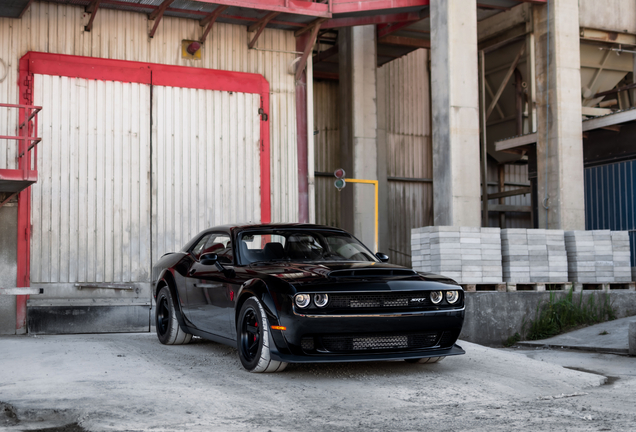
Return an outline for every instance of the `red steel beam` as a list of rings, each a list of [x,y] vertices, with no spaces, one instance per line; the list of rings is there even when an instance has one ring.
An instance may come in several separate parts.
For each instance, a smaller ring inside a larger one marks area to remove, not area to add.
[[[93,22],[100,4],[101,0],[94,0],[86,7],[85,11],[91,15],[88,23],[85,27],[85,31],[86,31],[90,32],[92,28]]]
[[[364,11],[379,10],[383,10],[396,8],[415,7],[421,6],[422,7],[430,5],[430,0],[367,0],[363,1],[343,0],[332,0],[332,13],[334,14],[360,12]]]
[[[379,44],[391,45],[407,47],[418,48],[430,48],[430,40],[419,39],[399,36],[388,35],[378,39]]]
[[[338,81],[339,79],[339,74],[337,73],[326,72],[320,71],[313,71],[313,75],[315,79],[321,79],[334,80]]]
[[[219,6],[214,12],[207,17],[200,21],[200,26],[207,26],[202,35],[200,39],[200,43],[204,43],[215,22],[224,10],[228,8],[228,6]]]
[[[307,62],[307,60],[312,51],[315,44],[317,35],[320,27],[320,23],[316,23],[312,31],[310,36],[306,42],[306,46],[305,46],[303,54],[297,66],[296,75],[296,80],[299,80]]]
[[[423,19],[424,14],[417,12],[409,12],[403,13],[369,16],[348,18],[336,18],[328,20],[322,23],[320,28],[323,29],[357,26],[373,24],[381,24],[390,23],[411,21],[411,22]]]
[[[267,11],[300,15],[306,15],[318,17],[331,18],[328,4],[304,0],[196,0],[197,2],[246,8]]]
[[[324,51],[322,51],[318,53],[312,57],[312,64],[314,65],[331,57],[338,54],[339,50],[338,45],[336,45]]]
[[[304,27],[296,31],[294,35],[297,37],[301,36],[301,35],[310,30],[317,24],[321,24],[322,22],[326,21],[326,18],[318,18],[310,23]]]
[[[258,29],[256,33],[248,45],[249,48],[252,49],[256,43],[261,34],[264,30],[267,25],[273,18],[279,14],[279,12],[270,12],[260,20],[256,23],[248,27],[248,32],[255,31],[253,30]]]
[[[164,2],[160,5],[158,9],[156,9],[150,14],[148,18],[151,22],[154,20],[154,24],[149,34],[149,38],[153,38],[156,31],[163,15],[166,10],[174,0],[164,0]]]

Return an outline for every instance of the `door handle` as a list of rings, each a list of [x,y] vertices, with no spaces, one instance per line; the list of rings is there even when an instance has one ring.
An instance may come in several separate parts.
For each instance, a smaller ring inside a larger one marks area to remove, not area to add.
[[[195,275],[196,271],[196,269],[191,269],[188,274],[190,276],[191,276]]]

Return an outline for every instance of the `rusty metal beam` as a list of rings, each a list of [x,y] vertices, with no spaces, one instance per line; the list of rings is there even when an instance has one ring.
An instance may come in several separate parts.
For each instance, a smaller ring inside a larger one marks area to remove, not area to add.
[[[329,19],[321,24],[321,29],[325,29],[356,26],[374,24],[392,23],[396,22],[415,21],[421,20],[425,13],[415,12],[408,12],[406,13],[402,13],[383,15],[378,15],[361,17],[339,18]]]
[[[378,44],[392,45],[399,46],[417,48],[430,48],[430,40],[419,39],[399,36],[388,35],[378,39]]]
[[[200,25],[203,27],[206,27],[200,39],[200,43],[204,43],[215,22],[224,10],[230,6],[220,6],[215,9],[215,11],[205,18],[200,21]]]
[[[296,81],[300,80],[303,71],[306,65],[308,58],[312,51],[315,44],[319,29],[320,29],[320,23],[315,23],[310,36],[308,40],[303,54],[298,64],[297,63],[296,76],[295,74]]]
[[[256,33],[248,45],[251,50],[255,45],[258,39],[265,28],[270,21],[280,13],[278,12],[270,12],[260,20],[254,24],[248,27],[248,32],[252,32],[252,31],[256,30]]]
[[[319,79],[334,80],[338,81],[339,79],[339,74],[337,73],[326,72],[320,71],[313,71],[313,75],[315,79]],[[334,175],[330,173],[330,176]]]
[[[93,22],[100,4],[101,0],[94,0],[87,6],[85,11],[90,14],[90,18],[89,21],[85,27],[85,31],[90,32],[92,28]]]
[[[334,45],[333,47],[326,50],[318,53],[312,57],[312,63],[314,66],[318,63],[326,60],[326,59],[338,54],[339,50],[338,45]]]
[[[165,11],[170,5],[175,0],[164,0],[162,4],[148,16],[149,21],[154,21],[152,29],[149,33],[149,38],[153,38],[156,31]]]
[[[301,36],[301,35],[310,30],[316,25],[322,24],[322,23],[328,19],[324,18],[318,18],[310,23],[304,27],[296,31],[294,34],[295,37]]]

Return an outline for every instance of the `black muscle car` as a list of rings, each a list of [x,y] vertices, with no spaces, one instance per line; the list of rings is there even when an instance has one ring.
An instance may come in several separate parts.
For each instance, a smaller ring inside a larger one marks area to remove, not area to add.
[[[153,269],[153,291],[156,301],[156,332],[162,344],[187,344],[193,335],[237,347],[242,365],[251,372],[281,372],[289,362],[336,362],[402,359],[415,363],[435,362],[447,356],[465,354],[456,344],[464,319],[464,291],[455,282],[447,278],[388,264],[388,257],[380,253],[374,254],[360,242],[345,231],[331,227],[305,224],[269,224],[265,225],[221,226],[203,231],[186,244],[181,251],[164,255]]]

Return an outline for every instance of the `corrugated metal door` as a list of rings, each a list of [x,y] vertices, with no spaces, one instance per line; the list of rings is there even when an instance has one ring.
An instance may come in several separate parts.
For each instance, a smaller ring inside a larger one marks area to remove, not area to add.
[[[631,251],[631,266],[636,268],[636,160],[585,168],[585,196],[586,230],[608,229],[615,230],[628,230],[630,235]]]
[[[180,249],[185,243],[202,230],[220,224],[243,222],[260,223],[260,117],[258,112],[260,105],[260,95],[256,94],[158,86],[153,86],[152,136],[153,192],[152,214],[153,234],[153,261],[158,260],[164,253]]]
[[[44,142],[39,148],[39,181],[32,186],[32,217],[31,278],[32,284],[47,283],[65,284],[79,282],[149,282],[150,228],[147,222],[150,218],[150,185],[149,172],[150,150],[149,130],[150,86],[139,84],[79,79],[35,74],[35,104],[48,107],[40,113],[40,134]]]

